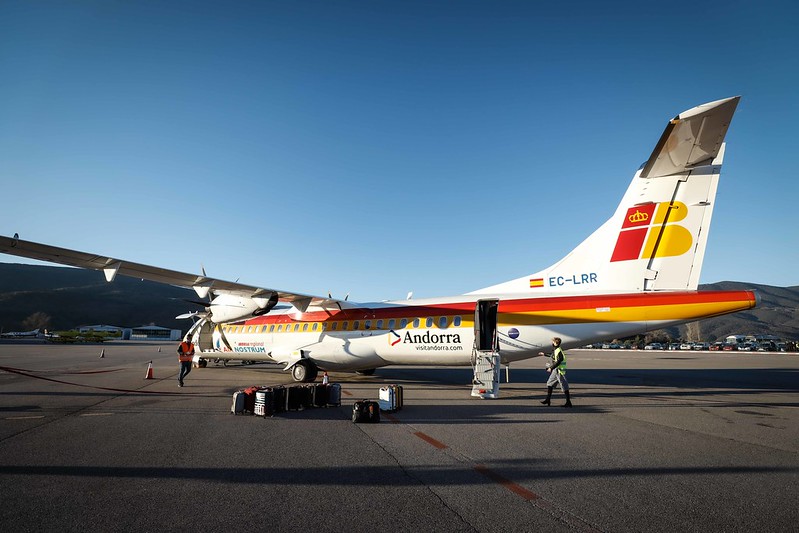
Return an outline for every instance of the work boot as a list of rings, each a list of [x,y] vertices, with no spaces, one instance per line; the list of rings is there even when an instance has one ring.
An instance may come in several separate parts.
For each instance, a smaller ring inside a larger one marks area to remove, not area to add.
[[[570,400],[570,395],[569,391],[565,391],[566,401],[566,403],[562,406],[564,407],[571,408],[572,406],[572,404]]]
[[[541,401],[542,404],[549,406],[553,389],[553,387],[548,387],[547,391],[547,395],[546,399]]]

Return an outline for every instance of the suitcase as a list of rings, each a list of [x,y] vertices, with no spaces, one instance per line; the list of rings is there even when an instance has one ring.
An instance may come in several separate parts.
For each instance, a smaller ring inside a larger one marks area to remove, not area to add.
[[[398,410],[398,403],[397,392],[394,386],[389,385],[380,388],[378,402],[381,411],[394,412]]]
[[[403,409],[404,399],[403,386],[392,384],[388,386],[393,388],[395,392],[396,407],[397,411]]]
[[[255,405],[255,415],[257,416],[270,417],[274,415],[275,411],[275,406],[274,402],[275,396],[273,388],[264,387],[256,392]]]
[[[254,414],[255,408],[255,395],[259,388],[255,386],[244,389],[245,400],[244,409],[245,413]]]
[[[296,411],[304,409],[304,400],[307,395],[307,389],[303,386],[292,386],[285,389],[286,393],[285,395],[286,399],[285,406],[285,411]]]
[[[327,406],[335,406],[337,407],[341,405],[341,385],[337,383],[327,384]]]
[[[312,405],[315,407],[326,407],[328,403],[328,385],[322,384],[314,384],[312,390]]]
[[[235,415],[244,414],[245,402],[245,395],[243,391],[237,391],[233,393],[233,399],[231,409],[231,413]]]
[[[286,388],[281,385],[272,388],[274,396],[274,409],[275,413],[283,413],[286,409]]]
[[[355,402],[353,406],[352,419],[353,423],[379,423],[380,419],[380,410],[378,402],[367,400],[369,399],[363,399],[365,400]]]
[[[306,384],[299,387],[304,390],[302,390],[300,400],[303,409],[306,409],[314,407],[314,396],[315,384]]]

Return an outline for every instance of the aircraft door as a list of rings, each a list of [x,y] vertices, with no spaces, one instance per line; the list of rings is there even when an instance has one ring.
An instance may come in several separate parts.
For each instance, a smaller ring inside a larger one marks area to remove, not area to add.
[[[499,348],[497,332],[497,324],[499,300],[479,300],[476,302],[474,323],[475,333],[475,350],[482,351],[498,352]]]

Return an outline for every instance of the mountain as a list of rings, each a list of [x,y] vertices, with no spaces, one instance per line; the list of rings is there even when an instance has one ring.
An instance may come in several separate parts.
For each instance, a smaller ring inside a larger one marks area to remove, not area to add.
[[[184,300],[197,300],[195,291],[120,276],[112,283],[107,283],[101,272],[73,268],[0,263],[0,326],[5,331],[28,330],[43,327],[56,330],[73,328],[80,325],[101,324],[129,327],[152,324],[175,329],[186,329],[189,323],[185,320],[175,320],[175,316],[201,308]],[[799,340],[799,286],[786,288],[739,282],[721,282],[700,286],[705,290],[756,290],[761,299],[759,307],[752,310],[705,320],[662,330],[674,339],[699,340],[711,342],[723,339],[730,334],[772,334],[787,340]],[[46,326],[42,322],[49,316],[50,321]]]
[[[184,299],[197,299],[196,294],[191,290],[120,276],[112,283],[107,283],[102,272],[73,268],[0,263],[0,327],[5,331],[25,331],[38,327],[54,330],[70,329],[82,325],[105,324],[124,327],[134,327],[153,324],[173,329],[186,329],[191,323],[187,320],[175,320],[176,315],[200,309],[197,305],[187,303]]]
[[[688,340],[698,340],[713,342],[734,334],[749,335],[759,334],[776,336],[786,340],[799,340],[799,286],[787,287],[779,287],[749,283],[725,281],[699,286],[704,290],[755,290],[760,298],[759,304],[755,309],[704,320],[679,327],[679,337]]]

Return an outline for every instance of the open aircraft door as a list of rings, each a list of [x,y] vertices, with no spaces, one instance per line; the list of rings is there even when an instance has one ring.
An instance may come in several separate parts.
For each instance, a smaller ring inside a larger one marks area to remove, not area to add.
[[[472,396],[483,398],[497,398],[499,394],[499,385],[500,359],[497,329],[497,323],[499,300],[493,299],[491,300],[480,300],[476,301],[474,326],[475,330],[475,341],[472,358],[474,370]]]

